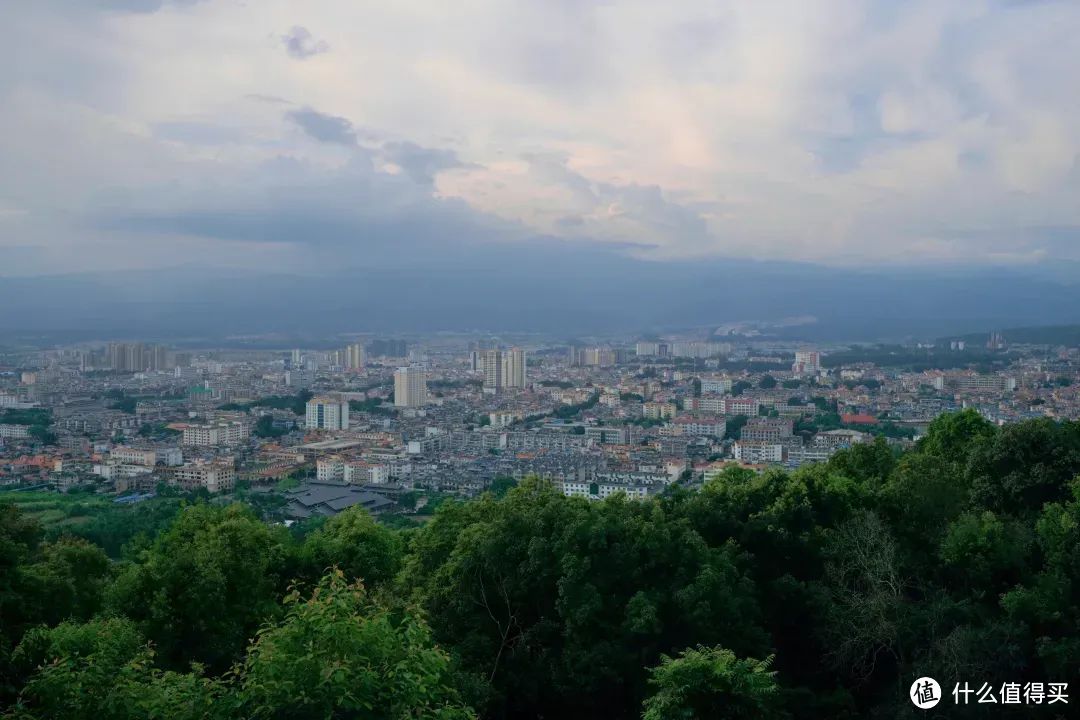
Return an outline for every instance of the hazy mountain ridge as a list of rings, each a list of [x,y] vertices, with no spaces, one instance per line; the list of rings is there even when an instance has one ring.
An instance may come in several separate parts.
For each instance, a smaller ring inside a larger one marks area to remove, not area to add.
[[[440,329],[515,330],[563,334],[709,326],[750,319],[772,323],[795,316],[814,316],[818,322],[776,329],[781,336],[824,340],[928,338],[999,328],[1071,323],[1080,320],[1080,286],[1051,281],[1032,269],[851,270],[800,264],[725,260],[661,263],[638,260],[613,252],[501,247],[488,254],[478,247],[448,270],[430,258],[418,258],[415,267],[349,267],[324,275],[272,274],[188,266],[171,270],[0,278],[0,332],[70,333],[98,337],[212,335],[267,332],[427,332]]]

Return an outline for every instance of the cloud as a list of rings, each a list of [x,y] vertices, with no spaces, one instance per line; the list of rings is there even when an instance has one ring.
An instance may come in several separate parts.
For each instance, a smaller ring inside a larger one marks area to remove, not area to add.
[[[286,112],[286,116],[307,134],[319,142],[346,145],[357,145],[357,136],[352,123],[346,118],[325,114],[309,108]]]
[[[194,5],[204,0],[90,0],[99,8],[110,11],[137,13],[154,13],[169,5],[181,7]]]
[[[400,168],[416,182],[430,184],[438,173],[445,170],[468,167],[458,159],[456,153],[450,150],[421,147],[414,142],[388,142],[382,146],[382,151],[387,161]]]
[[[300,26],[293,26],[289,32],[281,36],[281,40],[289,56],[298,60],[304,60],[319,54],[326,53],[329,49],[329,45],[324,41],[315,39],[307,28]]]
[[[244,133],[240,129],[214,123],[187,121],[174,121],[155,124],[152,129],[155,136],[163,139],[199,145],[220,145],[241,142],[244,138]]]
[[[1080,227],[1080,98],[1060,69],[1080,65],[1080,6],[1076,2],[831,0],[797,4],[696,0],[666,5],[649,0],[528,3],[381,3],[377,7],[339,0],[305,4],[302,25],[286,5],[185,0],[46,0],[0,4],[0,22],[10,39],[0,51],[0,197],[26,214],[0,225],[0,247],[39,245],[58,263],[173,262],[191,247],[203,258],[240,256],[233,244],[269,238],[285,257],[289,246],[361,248],[363,238],[418,235],[450,245],[466,243],[475,231],[492,241],[549,235],[573,243],[600,242],[654,260],[718,257],[801,260],[841,265],[960,262],[983,264],[1080,259],[1080,236],[1044,229]],[[333,53],[308,28],[333,28]],[[114,238],[102,228],[122,223]]]
[[[248,99],[258,102],[269,104],[275,104],[279,105],[283,104],[288,105],[294,104],[291,101],[277,96],[258,93],[249,93],[244,96]]]

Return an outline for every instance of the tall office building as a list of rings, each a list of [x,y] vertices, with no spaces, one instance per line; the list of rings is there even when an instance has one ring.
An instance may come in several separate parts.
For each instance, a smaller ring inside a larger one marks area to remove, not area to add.
[[[363,345],[359,343],[349,345],[345,349],[345,365],[346,369],[354,370],[363,368],[366,360],[365,353]]]
[[[300,368],[301,366],[302,355],[300,349],[293,349],[291,355],[291,368]]]
[[[306,407],[306,428],[312,430],[347,430],[349,426],[349,407],[348,402],[327,396],[317,396],[308,401]]]
[[[419,407],[425,405],[428,399],[427,384],[427,373],[423,368],[414,366],[398,368],[394,374],[394,404],[398,407]]]
[[[526,384],[526,374],[527,376],[525,351],[520,348],[515,347],[503,353],[502,364],[502,386],[508,388],[524,388]]]
[[[484,390],[498,392],[503,387],[503,353],[497,349],[483,351]]]

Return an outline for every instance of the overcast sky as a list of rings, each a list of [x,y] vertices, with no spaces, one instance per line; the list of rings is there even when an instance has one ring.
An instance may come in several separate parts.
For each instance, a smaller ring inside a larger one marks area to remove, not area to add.
[[[0,3],[5,40],[0,50],[0,275],[201,264],[311,270],[336,261],[427,253],[451,257],[457,248],[485,243],[610,243],[637,257],[660,260],[723,257],[799,260],[835,265],[959,263],[1015,265],[1080,257],[1080,1],[682,0],[392,0],[14,0]]]

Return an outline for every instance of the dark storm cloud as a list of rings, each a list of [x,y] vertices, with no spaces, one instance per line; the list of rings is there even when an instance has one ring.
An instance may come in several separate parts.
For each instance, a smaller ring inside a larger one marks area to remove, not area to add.
[[[304,108],[297,110],[290,111],[285,115],[311,137],[321,142],[346,145],[356,145],[357,141],[356,133],[352,123],[347,118],[325,114],[310,108]]]
[[[309,30],[301,26],[294,26],[289,32],[281,36],[281,40],[289,56],[300,61],[329,51],[329,45],[324,41],[315,39]]]

